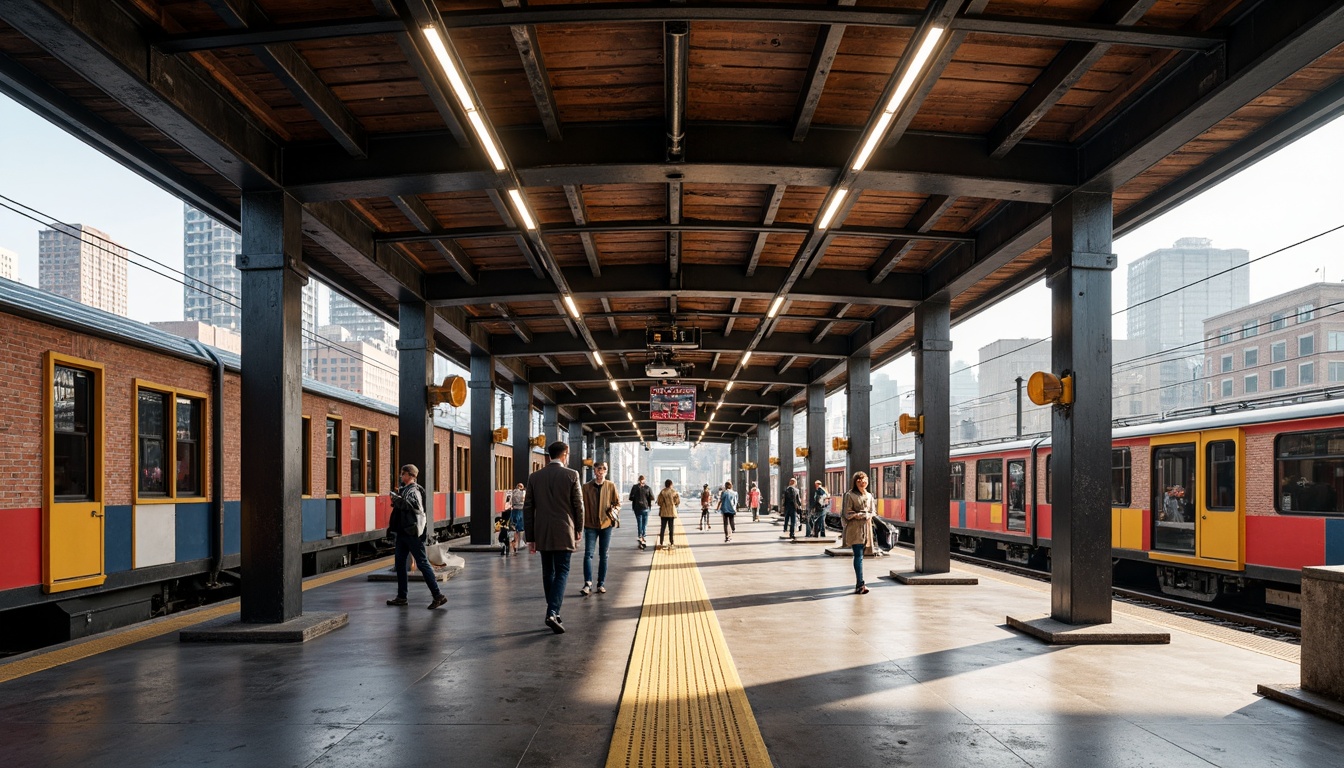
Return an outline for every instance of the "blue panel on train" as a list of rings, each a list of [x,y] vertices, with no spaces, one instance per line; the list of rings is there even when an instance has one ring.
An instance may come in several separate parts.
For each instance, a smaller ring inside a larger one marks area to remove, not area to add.
[[[1344,519],[1328,519],[1324,522],[1326,527],[1325,536],[1325,564],[1330,565],[1344,565]]]
[[[325,540],[327,531],[326,499],[302,499],[302,533],[304,542]]]
[[[224,506],[224,551],[225,555],[237,554],[241,553],[241,503],[237,501],[225,501]]]
[[[967,513],[965,500],[958,501],[958,527],[962,528],[966,528]]]
[[[210,521],[210,502],[176,504],[175,527],[175,555],[178,563],[210,557],[211,530]]]
[[[133,513],[130,505],[114,506],[110,505],[105,507],[104,530],[105,554],[105,574],[131,570],[132,566]]]

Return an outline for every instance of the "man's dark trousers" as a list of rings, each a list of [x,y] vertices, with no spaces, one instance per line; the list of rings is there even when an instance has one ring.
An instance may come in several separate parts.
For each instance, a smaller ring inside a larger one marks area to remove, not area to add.
[[[428,561],[424,541],[422,537],[400,534],[396,534],[394,560],[398,583],[397,597],[405,599],[408,595],[408,556],[413,557],[429,589],[434,597],[439,596],[440,592],[436,578]]]
[[[571,551],[540,551],[542,570],[543,586],[547,604],[547,616],[559,615],[570,569]]]

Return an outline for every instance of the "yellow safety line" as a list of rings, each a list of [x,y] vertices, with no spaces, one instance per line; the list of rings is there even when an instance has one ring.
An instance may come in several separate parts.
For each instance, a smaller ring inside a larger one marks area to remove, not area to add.
[[[689,546],[679,546],[673,551],[659,550],[655,552],[622,693],[616,725],[606,764],[607,768],[695,768],[702,765],[729,768],[770,768],[772,763]],[[687,541],[678,523],[677,539]]]
[[[173,632],[236,612],[238,608],[238,598],[217,604],[187,611],[120,630],[101,634],[83,641],[75,641],[47,651],[40,651],[30,656],[22,656],[10,662],[0,663],[0,684],[129,645]],[[388,567],[393,560],[389,557],[304,580],[301,588],[305,591]]]

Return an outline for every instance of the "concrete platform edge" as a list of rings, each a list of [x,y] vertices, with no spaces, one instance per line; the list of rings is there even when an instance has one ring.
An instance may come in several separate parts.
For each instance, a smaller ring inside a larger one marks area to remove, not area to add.
[[[1259,684],[1256,691],[1267,698],[1344,724],[1344,703],[1320,694],[1305,690],[1296,685]]]
[[[1170,644],[1170,633],[1146,629],[1136,623],[1124,622],[1114,622],[1107,624],[1083,625],[1072,625],[1057,621],[1047,615],[1024,619],[1008,616],[1005,621],[1012,628],[1053,645],[1127,645]]]
[[[265,624],[245,623],[233,616],[225,617],[179,632],[179,642],[248,643],[300,643],[307,642],[347,625],[350,619],[347,612],[308,612],[288,621],[277,624]]]

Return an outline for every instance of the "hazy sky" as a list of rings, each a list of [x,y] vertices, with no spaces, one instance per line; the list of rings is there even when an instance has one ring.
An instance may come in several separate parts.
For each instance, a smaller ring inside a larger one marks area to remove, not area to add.
[[[1341,118],[1114,243],[1121,265],[1113,274],[1113,309],[1124,308],[1126,264],[1156,249],[1170,246],[1181,237],[1210,237],[1215,247],[1247,249],[1253,259],[1344,223],[1344,122]],[[100,228],[125,246],[180,269],[182,264],[182,202],[8,99],[0,95],[0,193],[61,220]],[[1049,294],[1042,282],[1027,289],[953,328],[954,360],[978,361],[978,348],[1004,337],[1041,337],[1049,334]],[[1344,234],[1343,230],[1251,265],[1251,301],[1256,301],[1323,278],[1344,281]],[[182,286],[136,267],[129,268],[131,317],[144,321],[181,319]],[[18,252],[22,282],[37,285],[37,233],[41,225],[0,208],[0,246]],[[913,364],[907,355],[883,369],[905,390],[913,384]],[[1124,314],[1116,316],[1115,336],[1125,336]]]

